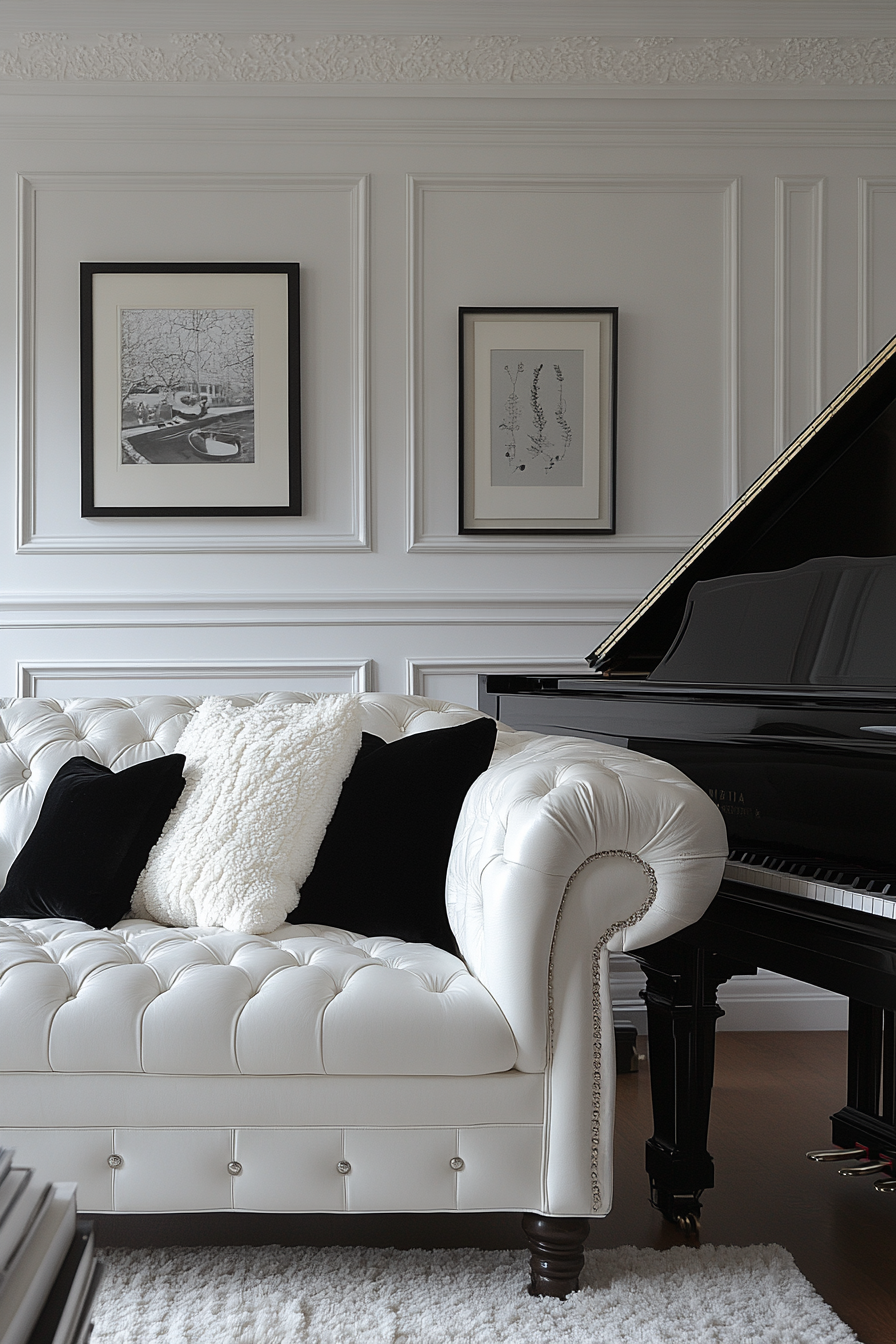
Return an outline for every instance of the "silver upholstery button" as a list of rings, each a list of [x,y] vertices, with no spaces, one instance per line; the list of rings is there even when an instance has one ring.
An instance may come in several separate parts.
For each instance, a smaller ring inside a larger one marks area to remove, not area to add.
[[[228,1164],[227,1171],[233,1176],[237,1176],[241,1174],[243,1169],[241,1163],[237,1161],[232,1161]]]
[[[452,1170],[458,1172],[464,1169],[465,1165],[463,1159],[458,1156],[454,1156],[450,1161],[449,1165]]]
[[[29,779],[32,773],[31,769],[26,767],[22,771],[22,779]]]
[[[351,1164],[346,1160],[344,1159],[337,1162],[336,1166],[337,1172],[341,1175],[348,1175],[351,1171]]]
[[[120,1155],[112,1153],[108,1158],[107,1161],[110,1168],[117,1169],[123,1165],[123,1159]]]

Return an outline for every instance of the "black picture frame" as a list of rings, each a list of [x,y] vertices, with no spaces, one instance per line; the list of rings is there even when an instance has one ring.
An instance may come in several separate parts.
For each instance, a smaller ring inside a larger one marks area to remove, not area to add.
[[[86,517],[185,517],[300,516],[302,512],[299,264],[294,262],[82,262],[80,268],[81,414],[81,516]],[[193,314],[196,348],[194,364],[177,371],[189,338],[187,314]],[[138,465],[156,467],[154,473],[137,473]]]
[[[458,312],[459,348],[459,535],[528,535],[533,536],[608,535],[615,533],[618,307],[460,307]],[[572,358],[565,374],[559,359],[547,371],[550,393],[540,380],[551,354],[568,353]],[[527,387],[526,411],[517,390],[517,371]],[[554,425],[548,425],[548,412],[541,402],[551,398]],[[521,357],[511,365],[499,363],[505,354]],[[517,425],[514,420],[510,397],[515,397]],[[567,419],[569,403],[575,402],[575,413]],[[526,413],[540,418],[527,425]]]

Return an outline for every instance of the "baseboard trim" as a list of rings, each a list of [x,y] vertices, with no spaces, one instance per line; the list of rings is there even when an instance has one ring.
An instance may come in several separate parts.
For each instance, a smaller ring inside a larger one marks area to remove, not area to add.
[[[847,1029],[848,1000],[844,996],[762,969],[754,976],[735,977],[720,987],[719,1002],[724,1012],[718,1023],[718,1031],[838,1031]],[[638,993],[646,981],[636,962],[624,954],[611,954],[611,978],[613,1010],[616,1017],[632,1021],[640,1033],[647,1033],[646,1008]]]

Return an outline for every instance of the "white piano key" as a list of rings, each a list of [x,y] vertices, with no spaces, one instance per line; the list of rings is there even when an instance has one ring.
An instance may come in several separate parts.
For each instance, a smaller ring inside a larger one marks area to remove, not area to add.
[[[896,919],[896,898],[884,898],[875,894],[858,891],[851,887],[842,887],[824,882],[818,882],[740,862],[728,861],[725,871],[727,877],[759,888],[787,893],[839,907],[843,909],[861,911],[885,918]]]

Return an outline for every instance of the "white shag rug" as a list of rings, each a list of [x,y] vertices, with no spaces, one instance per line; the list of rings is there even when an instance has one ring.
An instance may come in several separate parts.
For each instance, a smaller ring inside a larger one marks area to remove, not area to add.
[[[842,1344],[858,1339],[803,1278],[789,1253],[777,1245],[744,1247],[676,1247],[663,1252],[627,1247],[587,1252],[581,1290],[564,1302],[528,1296],[526,1251],[404,1250],[366,1248],[219,1247],[100,1251],[107,1268],[96,1303],[93,1344],[362,1344],[590,1344]]]

